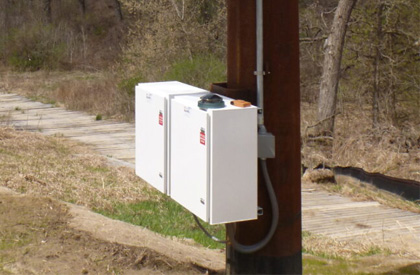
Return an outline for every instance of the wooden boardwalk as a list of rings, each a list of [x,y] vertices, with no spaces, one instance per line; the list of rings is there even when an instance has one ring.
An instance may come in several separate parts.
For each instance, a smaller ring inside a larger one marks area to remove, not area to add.
[[[348,198],[309,188],[304,185],[302,192],[303,229],[312,233],[327,236],[340,241],[350,241],[354,240],[371,242],[373,244],[390,244],[394,242],[407,242],[410,247],[414,247],[411,252],[420,257],[420,215],[413,213],[383,206],[376,202],[356,202]],[[0,124],[12,126],[19,129],[39,132],[48,135],[60,135],[83,142],[93,147],[98,152],[123,165],[134,167],[134,161],[135,151],[134,147],[135,137],[134,124],[106,121],[96,121],[95,117],[82,112],[68,111],[62,108],[57,108],[51,105],[31,101],[23,97],[13,94],[0,94]]]
[[[36,131],[48,135],[62,135],[85,143],[91,145],[100,153],[108,157],[123,161],[133,165],[135,152],[134,146],[135,140],[134,124],[108,121],[96,120],[96,116],[88,115],[86,113],[74,111],[68,111],[62,108],[56,108],[51,105],[32,101],[20,96],[12,94],[0,94],[0,124],[7,125],[20,129],[31,131]]]
[[[303,214],[303,230],[320,235],[327,236],[339,241],[356,241],[372,245],[387,246],[391,248],[394,246],[403,244],[406,249],[412,254],[420,258],[420,214],[384,206],[375,201],[369,201],[357,202],[349,198],[329,193],[325,191],[308,188],[302,188]]]

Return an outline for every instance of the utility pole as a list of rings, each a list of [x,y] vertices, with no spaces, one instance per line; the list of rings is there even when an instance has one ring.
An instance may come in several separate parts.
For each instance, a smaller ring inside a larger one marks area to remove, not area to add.
[[[300,123],[300,100],[299,83],[298,0],[263,0],[263,25],[264,33],[263,37],[264,67],[264,102],[265,124],[267,131],[272,133],[275,137],[275,158],[267,160],[268,169],[278,202],[279,212],[279,223],[273,237],[265,247],[253,253],[247,254],[237,251],[230,243],[226,247],[227,274],[302,274],[301,220]],[[227,83],[213,84],[212,91],[234,98],[250,100],[256,106],[256,78],[254,74],[256,70],[256,0],[226,0],[228,12],[228,32]],[[242,222],[227,226],[227,231],[234,234],[237,241],[245,245],[253,244],[264,238],[270,228],[271,220],[271,208],[263,178],[259,172],[258,193],[258,204],[263,208],[264,214],[255,221]]]

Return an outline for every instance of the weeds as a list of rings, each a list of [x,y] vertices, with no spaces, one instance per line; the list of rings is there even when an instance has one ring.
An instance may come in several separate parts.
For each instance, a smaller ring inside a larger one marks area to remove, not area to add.
[[[68,201],[98,209],[110,209],[115,202],[137,202],[148,197],[142,192],[148,188],[146,184],[126,168],[109,167],[105,158],[96,156],[89,150],[73,142],[67,141],[59,137],[45,137],[39,134],[20,132],[5,128],[0,128],[0,147],[4,151],[0,151],[0,162],[2,163],[0,175],[0,181],[4,186],[23,193],[50,196],[61,200]]]
[[[352,242],[343,241],[339,241],[335,239],[315,234],[307,233],[303,233],[303,252],[325,259],[332,260],[341,260],[358,258],[375,255],[390,255],[391,253],[390,249],[383,248],[374,244],[375,243],[368,242],[350,241]]]
[[[302,102],[302,120],[301,124],[302,140],[302,162],[306,167],[313,168],[321,164],[329,166],[346,166],[359,167],[371,173],[375,172],[395,177],[415,180],[420,181],[420,168],[419,163],[420,146],[418,145],[420,130],[419,125],[414,122],[408,121],[399,127],[394,126],[387,122],[383,122],[377,129],[372,129],[370,122],[370,109],[365,105],[357,106],[353,103],[341,104],[342,114],[336,117],[335,132],[332,142],[332,146],[323,144],[312,140],[311,125],[315,124],[316,111],[314,106]]]
[[[35,24],[14,30],[3,44],[3,59],[7,60],[8,64],[16,70],[29,71],[35,71],[41,69],[46,69],[50,70],[59,68],[60,64],[63,60],[67,49],[66,43],[58,33],[67,31],[64,26],[58,27],[37,23]]]
[[[337,193],[362,201],[376,201],[382,204],[390,207],[412,212],[416,213],[420,213],[420,205],[415,202],[404,199],[399,196],[386,191],[381,190],[373,186],[366,184],[360,183],[359,181],[355,180],[350,177],[340,175],[336,177],[337,184],[323,184],[322,187],[328,191]]]
[[[206,236],[197,226],[191,214],[180,205],[171,199],[160,194],[155,194],[155,199],[142,201],[138,203],[130,204],[125,204],[117,203],[110,211],[96,210],[100,213],[112,218],[128,222],[133,224],[142,226],[160,234],[168,236],[173,236],[179,238],[185,238],[192,239],[198,243],[210,248],[222,248],[226,245],[215,242]],[[219,239],[225,239],[225,231],[222,225],[209,227],[211,226],[205,224],[206,229],[214,233]]]
[[[303,259],[303,265],[304,273],[307,274],[356,274],[352,270],[355,265],[344,260],[328,260],[320,258],[312,257],[308,257]],[[359,274],[366,274],[364,273],[356,273]]]
[[[91,79],[79,80],[73,79],[60,82],[58,89],[52,92],[50,96],[58,101],[63,103],[66,108],[74,110],[81,110],[97,114],[95,119],[100,120],[105,116],[108,117],[115,117],[129,121],[134,118],[134,102],[133,97],[128,94],[120,92],[117,87],[117,79],[111,75],[106,74],[97,77],[96,79]]]
[[[120,90],[122,92],[127,95],[131,98],[134,98],[134,95],[135,87],[138,83],[145,82],[145,80],[141,75],[137,74],[135,76],[127,78],[124,79],[119,82],[118,87]]]
[[[221,82],[225,82],[226,78],[226,67],[224,63],[219,59],[212,55],[199,55],[189,59],[185,59],[174,63],[166,73],[164,76],[164,80],[176,80],[206,89],[209,89],[211,83]]]

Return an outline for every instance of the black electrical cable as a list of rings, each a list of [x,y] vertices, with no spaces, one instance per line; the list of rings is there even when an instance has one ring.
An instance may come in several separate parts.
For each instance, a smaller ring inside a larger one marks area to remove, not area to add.
[[[250,245],[243,245],[236,241],[233,230],[230,230],[229,238],[232,243],[234,249],[242,253],[247,254],[255,252],[259,250],[265,246],[269,242],[273,236],[276,230],[278,224],[279,218],[279,212],[277,200],[272,185],[267,168],[266,161],[265,159],[260,159],[261,166],[263,175],[266,185],[268,192],[272,210],[272,218],[271,225],[269,231],[265,237],[260,241],[254,244]],[[194,219],[201,230],[210,238],[217,242],[222,243],[227,243],[227,240],[221,240],[214,236],[209,233],[202,225],[196,216],[193,214]]]
[[[193,214],[194,219],[199,227],[208,237],[217,242],[222,243],[227,243],[227,241],[225,240],[221,240],[214,236],[209,233],[202,225],[196,215]]]

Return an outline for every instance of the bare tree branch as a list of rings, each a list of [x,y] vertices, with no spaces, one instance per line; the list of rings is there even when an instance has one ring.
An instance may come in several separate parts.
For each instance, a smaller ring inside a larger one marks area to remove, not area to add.
[[[170,0],[170,1],[175,9],[176,12],[178,16],[181,20],[184,20],[185,8],[185,0],[182,0],[182,10],[180,10],[176,2],[174,1],[176,0]]]
[[[318,37],[305,37],[299,38],[299,41],[302,42],[314,42],[327,39],[329,37],[326,35]]]

